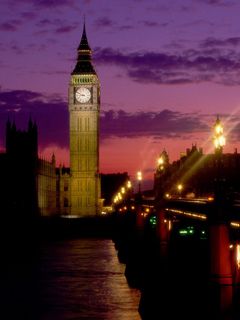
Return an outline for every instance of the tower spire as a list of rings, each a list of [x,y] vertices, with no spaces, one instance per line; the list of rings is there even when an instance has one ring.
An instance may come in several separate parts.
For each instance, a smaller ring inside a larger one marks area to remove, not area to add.
[[[81,51],[87,53],[88,50],[88,54],[92,55],[91,54],[91,49],[88,43],[88,41],[86,33],[85,16],[84,18],[83,31],[80,43],[78,49],[78,51]]]
[[[84,16],[83,30],[81,40],[77,50],[78,52],[77,63],[72,73],[72,75],[75,74],[96,74],[96,73],[93,66],[92,67],[91,59],[92,51],[89,45],[86,32],[85,18]]]

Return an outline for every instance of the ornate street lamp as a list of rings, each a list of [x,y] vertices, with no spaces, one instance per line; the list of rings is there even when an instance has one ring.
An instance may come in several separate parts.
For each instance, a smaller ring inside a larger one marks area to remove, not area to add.
[[[218,299],[218,304],[221,312],[226,312],[231,307],[232,301],[232,274],[231,261],[229,247],[230,242],[229,239],[229,232],[228,209],[226,203],[226,188],[224,185],[224,180],[222,164],[223,148],[226,142],[223,132],[223,127],[219,118],[217,117],[214,127],[213,141],[215,149],[215,170],[214,201],[208,216],[209,226],[210,263],[210,273],[212,286],[211,287],[212,292],[211,297],[213,295],[215,303]]]
[[[164,195],[166,191],[166,187],[165,184],[166,180],[164,177],[169,161],[168,156],[165,149],[160,155],[157,160],[157,165],[155,177],[155,199],[156,221],[156,233],[159,243],[160,254],[162,258],[166,258],[168,250],[168,246],[169,234],[167,227],[167,221],[165,211],[165,207],[166,199]]]
[[[215,184],[214,188],[216,203],[219,203],[218,204],[222,203],[224,197],[223,193],[225,192],[223,184],[223,179],[222,174],[223,176],[222,167],[222,163],[223,147],[225,146],[226,142],[225,135],[224,137],[223,130],[223,126],[218,116],[217,118],[214,127],[213,141],[215,149]]]
[[[137,192],[135,197],[136,209],[136,223],[137,229],[140,233],[141,234],[144,228],[144,218],[142,215],[142,198],[141,189],[142,173],[143,172],[139,171],[137,173],[137,179],[139,188],[138,193]]]

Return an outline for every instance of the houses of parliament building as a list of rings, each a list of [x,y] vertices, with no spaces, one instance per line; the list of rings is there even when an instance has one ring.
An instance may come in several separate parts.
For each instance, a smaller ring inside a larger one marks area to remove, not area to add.
[[[91,49],[88,43],[84,24],[82,36],[78,50],[77,61],[74,69],[71,74],[68,93],[69,126],[70,134],[70,168],[56,167],[55,154],[50,161],[39,158],[38,153],[38,133],[37,124],[30,119],[27,130],[18,130],[15,123],[8,120],[6,126],[6,151],[0,154],[0,188],[1,206],[5,212],[23,212],[27,215],[34,215],[49,216],[57,214],[70,215],[79,217],[88,216],[94,216],[100,212],[101,204],[101,197],[99,167],[99,124],[100,102],[100,83],[91,60]]]

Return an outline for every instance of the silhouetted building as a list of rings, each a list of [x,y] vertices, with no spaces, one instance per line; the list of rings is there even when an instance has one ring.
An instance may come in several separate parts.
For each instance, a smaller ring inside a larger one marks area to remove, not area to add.
[[[216,174],[216,158],[215,154],[203,154],[202,148],[198,148],[194,144],[191,149],[187,149],[185,154],[181,156],[179,160],[175,161],[164,166],[163,170],[157,169],[154,178],[154,186],[155,194],[159,193],[160,188],[164,193],[176,194],[180,193],[177,189],[178,184],[181,183],[183,187],[182,194],[190,196],[190,195],[199,197],[213,194]],[[236,149],[234,153],[223,153],[221,160],[221,175],[226,193],[234,195],[240,194],[240,155]]]
[[[14,122],[7,121],[6,130],[6,153],[0,154],[0,190],[1,206],[4,215],[9,213],[25,217],[31,217],[41,215],[48,215],[56,213],[56,185],[55,158],[53,155],[52,163],[38,158],[38,133],[37,126],[30,118],[27,131],[17,129]]]

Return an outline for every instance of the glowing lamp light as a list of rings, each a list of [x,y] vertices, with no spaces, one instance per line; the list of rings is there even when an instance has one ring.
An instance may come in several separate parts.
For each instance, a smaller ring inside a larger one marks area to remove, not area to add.
[[[132,186],[130,179],[128,182],[127,180],[127,187],[129,190]]]
[[[215,127],[215,133],[218,134],[222,134],[223,132],[223,128],[221,124],[217,124]]]
[[[142,173],[143,172],[139,171],[137,173],[137,178],[139,186],[139,191],[138,191],[140,195],[141,191],[141,187]]]
[[[177,187],[178,191],[181,192],[183,188],[183,185],[182,184],[178,184]]]
[[[165,164],[164,158],[165,157],[161,156],[157,159],[158,169],[159,170],[163,171],[164,169],[164,162]]]
[[[214,128],[214,133],[213,142],[216,149],[222,149],[224,145],[225,147],[226,141],[226,139],[223,134],[223,127],[218,117],[217,119]]]
[[[215,198],[210,196],[206,199],[209,201],[213,201],[214,199]]]
[[[125,188],[123,186],[121,189],[121,193],[124,194],[125,192]]]
[[[139,171],[137,173],[137,180],[140,181],[142,180],[142,173],[143,172]]]
[[[221,136],[214,139],[214,144],[215,148],[220,148],[224,146],[225,146],[226,142],[226,140],[224,136]]]
[[[172,228],[172,224],[171,220],[168,220],[168,230],[170,231]]]
[[[159,157],[158,160],[158,165],[161,166],[164,164],[164,160],[163,157]]]

